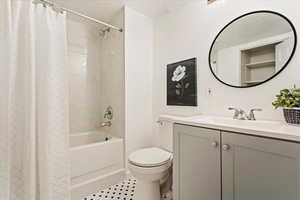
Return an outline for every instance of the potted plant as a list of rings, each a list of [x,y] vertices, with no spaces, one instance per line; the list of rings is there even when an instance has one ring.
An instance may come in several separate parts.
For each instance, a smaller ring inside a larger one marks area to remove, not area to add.
[[[300,125],[300,89],[282,89],[278,95],[276,95],[276,100],[272,103],[275,108],[283,108],[283,111],[285,119],[288,124],[296,125]]]

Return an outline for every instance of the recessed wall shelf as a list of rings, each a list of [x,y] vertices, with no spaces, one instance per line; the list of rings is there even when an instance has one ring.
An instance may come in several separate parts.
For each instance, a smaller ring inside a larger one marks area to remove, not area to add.
[[[262,82],[271,76],[276,73],[276,46],[278,42],[274,43],[273,43],[243,50],[241,52],[241,82],[243,86],[248,86],[257,84],[261,82]]]
[[[253,80],[249,81],[244,81],[244,83],[249,84],[254,84],[259,83],[264,81],[262,80]]]
[[[267,61],[263,61],[261,62],[249,63],[245,65],[249,68],[253,68],[268,67],[274,67],[275,65],[275,60],[269,60]]]

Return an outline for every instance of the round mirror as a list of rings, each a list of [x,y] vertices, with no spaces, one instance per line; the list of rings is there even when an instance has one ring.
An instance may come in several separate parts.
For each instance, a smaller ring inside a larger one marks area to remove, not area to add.
[[[289,19],[281,14],[271,11],[257,11],[255,12],[248,13],[235,19],[228,24],[219,32],[210,48],[209,57],[209,63],[211,71],[216,78],[222,83],[232,87],[243,88],[257,86],[270,80],[280,73],[288,64],[292,58],[295,52],[297,43],[297,36],[295,28]]]

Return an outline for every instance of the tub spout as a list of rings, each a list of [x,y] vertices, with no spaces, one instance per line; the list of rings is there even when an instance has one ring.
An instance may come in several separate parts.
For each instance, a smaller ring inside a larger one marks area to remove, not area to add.
[[[108,122],[103,122],[101,123],[101,127],[111,127],[112,126],[112,122],[110,121],[106,121]]]

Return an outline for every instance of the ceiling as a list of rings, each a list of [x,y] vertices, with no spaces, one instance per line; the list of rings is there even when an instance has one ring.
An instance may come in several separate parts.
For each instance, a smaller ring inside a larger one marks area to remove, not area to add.
[[[77,11],[99,20],[109,22],[112,17],[117,13],[126,5],[150,17],[154,18],[172,10],[177,9],[188,3],[195,1],[205,1],[203,0],[53,0],[60,5]]]
[[[221,34],[217,40],[215,46],[216,49],[221,49],[231,47],[238,45],[256,41],[271,37],[278,36],[278,35],[288,33],[293,31],[289,23],[283,18],[281,16],[269,13],[257,13],[255,14],[249,15],[239,19],[226,28]]]

